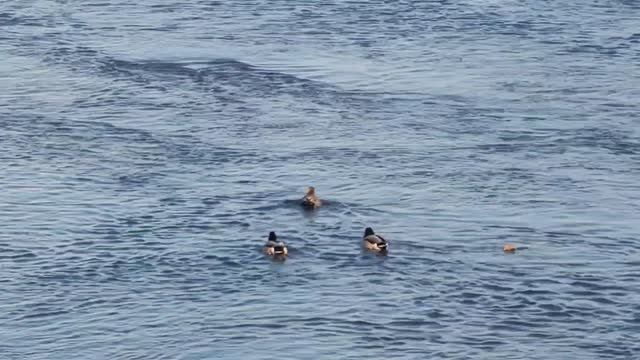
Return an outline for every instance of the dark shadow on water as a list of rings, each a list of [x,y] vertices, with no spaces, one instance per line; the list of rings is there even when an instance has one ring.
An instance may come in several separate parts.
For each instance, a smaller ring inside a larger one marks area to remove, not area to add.
[[[313,209],[305,208],[299,199],[290,199],[288,200],[284,200],[282,203],[285,207],[298,209],[301,215],[306,218],[312,220],[324,212],[332,212],[336,210],[345,214],[351,213],[353,206],[349,204],[336,201],[328,200],[323,200],[321,208]]]
[[[287,256],[282,255],[278,255],[274,256],[264,255],[273,263],[283,263],[287,260]]]
[[[388,257],[389,255],[389,251],[377,252],[371,251],[364,249],[361,248],[361,255],[362,259],[377,259],[381,261],[385,261]]]

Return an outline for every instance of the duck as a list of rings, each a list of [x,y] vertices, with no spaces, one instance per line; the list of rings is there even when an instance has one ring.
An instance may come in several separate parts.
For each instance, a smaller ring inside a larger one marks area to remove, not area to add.
[[[263,248],[264,253],[267,255],[276,257],[277,256],[286,257],[288,254],[288,250],[284,242],[278,242],[276,233],[272,231],[269,234],[268,239]]]
[[[388,251],[388,241],[379,235],[375,234],[372,228],[368,227],[365,230],[362,243],[364,248],[376,252],[384,252]]]
[[[312,185],[307,188],[307,192],[306,195],[302,198],[301,203],[301,205],[305,208],[310,209],[314,209],[319,208],[322,204],[321,200],[319,199],[315,193],[315,189]]]

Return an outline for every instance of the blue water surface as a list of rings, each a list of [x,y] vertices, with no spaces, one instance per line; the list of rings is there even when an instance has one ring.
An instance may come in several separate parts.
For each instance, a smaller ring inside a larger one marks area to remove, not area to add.
[[[640,2],[629,0],[540,1],[526,0],[346,1],[3,0],[0,9],[0,359],[640,359]],[[269,231],[276,231],[292,250],[284,264],[263,258],[259,250]],[[358,244],[367,225],[391,240],[388,257],[364,254]],[[311,184],[327,204],[316,213],[303,213],[295,202]],[[511,255],[500,251],[507,242],[529,248]]]

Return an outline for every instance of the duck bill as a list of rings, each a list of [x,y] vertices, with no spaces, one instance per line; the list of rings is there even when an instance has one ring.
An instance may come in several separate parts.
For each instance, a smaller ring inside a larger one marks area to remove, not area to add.
[[[381,244],[377,246],[379,251],[384,252],[386,252],[388,248],[387,244]]]

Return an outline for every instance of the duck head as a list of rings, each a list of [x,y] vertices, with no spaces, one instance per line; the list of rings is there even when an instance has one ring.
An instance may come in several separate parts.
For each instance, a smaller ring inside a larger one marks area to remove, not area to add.
[[[305,196],[315,196],[315,187],[311,186],[309,186],[308,188],[307,186],[307,191]]]

